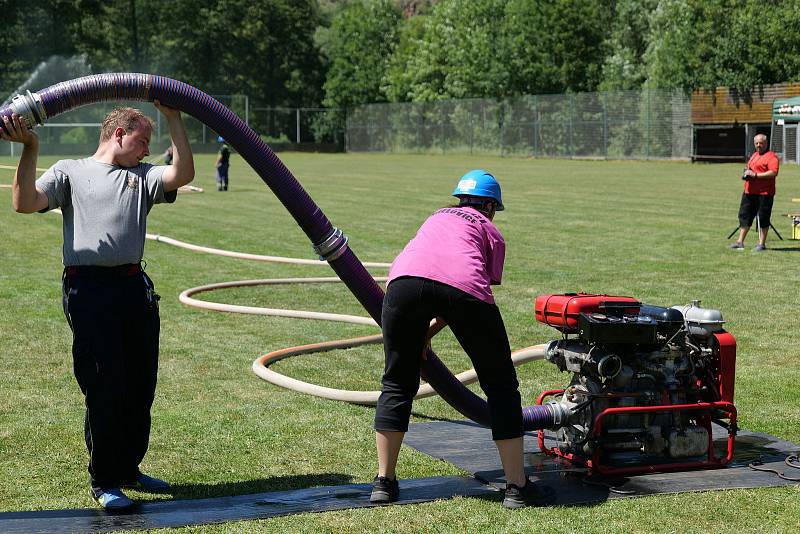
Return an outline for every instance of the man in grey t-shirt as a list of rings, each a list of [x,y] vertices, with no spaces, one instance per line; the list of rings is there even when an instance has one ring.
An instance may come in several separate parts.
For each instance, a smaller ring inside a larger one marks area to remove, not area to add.
[[[134,504],[122,491],[123,486],[148,491],[168,491],[168,483],[144,474],[138,469],[149,444],[150,412],[156,386],[160,324],[155,286],[141,268],[148,213],[155,203],[174,202],[178,188],[194,179],[193,157],[180,112],[155,102],[155,106],[166,117],[172,141],[173,163],[169,166],[154,166],[141,161],[148,155],[153,121],[134,108],[117,108],[104,119],[98,149],[91,158],[59,161],[35,181],[39,141],[20,116],[4,117],[0,135],[1,139],[24,144],[12,187],[12,204],[19,213],[43,212],[58,208],[63,212],[64,312],[73,333],[73,359],[75,376],[86,399],[85,436],[88,452],[92,497],[105,509],[122,509]]]

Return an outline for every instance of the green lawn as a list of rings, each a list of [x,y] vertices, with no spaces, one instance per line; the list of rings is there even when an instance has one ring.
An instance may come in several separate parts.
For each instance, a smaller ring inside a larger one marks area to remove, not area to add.
[[[514,349],[556,338],[558,332],[533,321],[533,299],[540,293],[582,291],[629,295],[655,305],[687,304],[694,299],[721,310],[738,344],[736,397],[740,426],[800,443],[800,242],[770,238],[768,252],[753,254],[754,234],[743,252],[728,251],[726,237],[737,224],[741,165],[508,159],[461,156],[315,155],[286,153],[281,158],[331,220],[349,236],[352,249],[363,261],[391,261],[429,213],[453,200],[448,196],[461,173],[477,166],[492,170],[501,182],[507,209],[495,218],[508,243],[504,284],[495,290]],[[275,265],[209,256],[148,241],[144,259],[162,297],[162,349],[151,446],[142,469],[173,483],[177,500],[370,481],[376,470],[371,424],[374,409],[318,399],[278,388],[258,379],[250,370],[251,362],[263,352],[299,344],[376,333],[367,326],[215,313],[183,307],[176,299],[181,290],[206,283],[255,278],[330,275],[328,268]],[[61,220],[57,215],[16,215],[10,206],[10,189],[0,187],[0,366],[0,511],[90,507],[82,432],[82,397],[72,375],[69,332],[60,307]],[[188,529],[203,532],[365,531],[510,532],[710,532],[753,531],[784,532],[800,524],[800,486],[778,489],[738,490],[625,499],[587,506],[504,511],[496,500],[460,499],[416,505],[312,514]],[[198,179],[206,193],[182,195],[174,206],[155,206],[147,230],[197,244],[258,254],[313,257],[308,240],[267,187],[238,156],[233,156],[230,192],[214,192],[212,155],[197,156]],[[378,389],[382,360],[380,348],[373,346],[295,358],[274,367],[297,378],[339,388]],[[225,290],[207,298],[226,302],[366,315],[343,285]],[[542,389],[566,385],[570,378],[546,362],[535,362],[518,369],[524,402],[531,404]],[[800,168],[786,164],[779,175],[773,223],[786,238],[791,231],[784,213],[800,207],[789,200],[800,195]],[[461,474],[457,468],[404,447],[399,466],[401,478]],[[434,341],[434,348],[455,372],[469,365],[446,331]],[[439,398],[415,403],[416,420],[459,415]],[[11,171],[0,168],[0,183],[11,183]],[[14,164],[12,158],[0,157],[0,164]]]

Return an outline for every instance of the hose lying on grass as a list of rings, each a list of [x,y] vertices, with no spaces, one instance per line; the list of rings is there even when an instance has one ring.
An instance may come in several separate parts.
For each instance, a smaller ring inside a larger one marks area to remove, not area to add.
[[[257,376],[280,387],[327,399],[358,404],[375,405],[380,391],[358,391],[330,388],[306,382],[286,376],[269,368],[271,364],[289,357],[381,343],[382,335],[367,336],[285,348],[262,355],[253,362],[252,369]],[[350,315],[236,305],[212,302],[193,298],[196,294],[229,288],[274,285],[316,283],[342,283],[337,277],[317,277],[313,278],[294,278],[247,280],[209,284],[184,290],[178,300],[185,305],[216,311],[333,321],[378,326],[372,318]],[[256,261],[290,264],[327,266],[325,262],[315,260],[250,254],[200,246],[155,234],[147,234],[148,239],[193,251]],[[537,345],[512,352],[512,360],[516,366],[532,360],[542,359],[544,355],[544,345]],[[454,376],[459,382],[466,385],[478,380],[474,368]],[[419,399],[436,395],[434,388],[429,384],[423,384],[414,399]],[[386,268],[391,265],[387,263],[363,262],[366,267]],[[386,277],[376,277],[375,282],[384,282]]]

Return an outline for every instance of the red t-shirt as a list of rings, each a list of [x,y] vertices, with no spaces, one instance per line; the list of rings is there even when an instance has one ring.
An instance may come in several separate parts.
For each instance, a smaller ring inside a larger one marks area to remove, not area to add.
[[[745,194],[752,194],[774,196],[776,192],[775,182],[779,168],[779,161],[775,153],[771,151],[767,151],[763,154],[759,154],[756,150],[751,157],[748,163],[748,168],[754,172],[759,173],[764,173],[768,171],[776,171],[776,176],[772,178],[754,178],[745,181],[744,190]]]

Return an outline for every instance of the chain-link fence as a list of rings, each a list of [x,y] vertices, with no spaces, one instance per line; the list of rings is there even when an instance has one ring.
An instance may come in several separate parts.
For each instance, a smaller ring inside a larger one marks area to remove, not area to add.
[[[507,100],[475,99],[417,103],[375,104],[357,107],[348,114],[346,124],[346,151],[491,154],[526,156],[631,159],[670,158],[689,158],[691,154],[692,132],[689,98],[680,92],[653,90],[606,92],[525,96]]]
[[[798,142],[798,123],[788,122],[782,120],[772,122],[772,131],[769,137],[770,141],[770,149],[777,153],[783,162],[800,163],[800,152]],[[747,136],[748,141],[753,136]],[[752,154],[752,148],[748,155]]]
[[[150,148],[153,158],[166,149],[170,142],[168,127],[164,119],[151,104],[140,102],[127,102],[122,101],[95,104],[79,108],[52,118],[35,130],[40,138],[41,154],[72,156],[84,156],[94,153],[98,144],[101,122],[108,112],[117,107],[128,106],[138,108],[153,120],[155,126],[152,133]],[[184,113],[183,117],[190,143],[196,152],[213,151],[217,149],[217,134],[200,121]],[[247,95],[212,95],[218,100],[231,109],[246,122],[249,120],[249,99]],[[21,149],[9,143],[12,156]]]
[[[338,109],[327,108],[252,107],[251,112],[251,125],[270,146],[289,146],[296,148],[302,145],[331,150],[343,148],[344,140],[344,114]]]
[[[472,99],[419,103],[374,104],[362,106],[345,113],[338,109],[261,107],[252,105],[248,95],[214,95],[217,99],[234,111],[275,149],[371,151],[405,153],[457,153],[576,158],[643,159],[682,159],[692,157],[692,131],[689,98],[680,92],[653,90],[605,92],[525,96],[506,100]],[[169,142],[168,128],[151,104],[115,102],[84,107],[54,118],[38,129],[43,154],[76,155],[91,154],[96,149],[100,123],[107,112],[120,105],[131,105],[140,108],[156,122],[150,146],[153,155],[163,152]],[[190,116],[185,116],[187,131],[194,150],[201,153],[216,150],[217,133]]]
[[[257,132],[274,149],[341,151],[344,146],[344,114],[342,110],[326,108],[272,108],[252,106],[248,95],[212,95],[228,107]],[[127,106],[136,107],[152,118],[155,124],[151,140],[152,159],[167,148],[170,141],[167,125],[152,105],[140,102],[114,102],[86,106],[52,118],[36,130],[40,138],[42,154],[73,156],[90,154],[95,151],[99,137],[100,124],[107,113],[116,107]],[[199,121],[184,113],[184,119],[190,143],[196,153],[218,150],[217,140],[218,134]],[[10,145],[11,155],[20,148]]]

